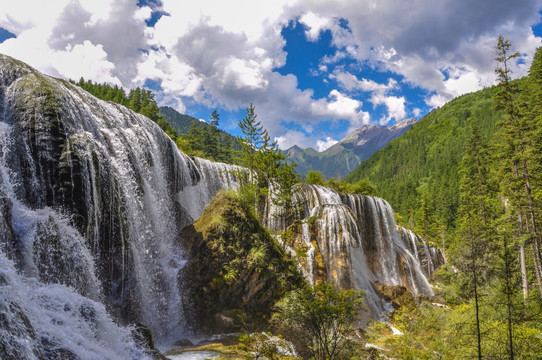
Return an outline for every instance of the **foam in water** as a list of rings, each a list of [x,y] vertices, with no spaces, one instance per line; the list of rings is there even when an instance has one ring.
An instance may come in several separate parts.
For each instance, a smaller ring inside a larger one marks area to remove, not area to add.
[[[44,284],[33,278],[29,278],[18,274],[12,261],[8,260],[4,253],[0,253],[0,307],[2,311],[2,326],[0,330],[0,342],[4,347],[2,351],[6,357],[26,359],[36,359],[74,356],[78,359],[149,359],[150,357],[136,344],[131,335],[132,329],[118,326],[113,321],[102,304],[77,294],[72,288],[57,284]]]

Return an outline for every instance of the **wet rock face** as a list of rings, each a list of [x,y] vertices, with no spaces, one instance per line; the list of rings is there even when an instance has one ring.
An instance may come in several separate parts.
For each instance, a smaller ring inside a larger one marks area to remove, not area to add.
[[[401,307],[405,307],[414,308],[415,304],[414,298],[411,292],[405,287],[400,285],[392,286],[388,286],[381,283],[377,281],[374,285],[379,294],[387,301],[391,303],[394,309],[397,309]]]
[[[4,337],[9,334],[10,337],[17,340],[8,345],[5,341],[0,341],[0,358],[5,359],[45,358],[45,351],[29,320],[19,306],[13,302],[0,302],[0,337]]]
[[[12,205],[9,199],[0,193],[0,248],[6,253],[9,258],[13,259],[15,255],[16,250],[14,233],[12,227],[12,216],[11,211]]]
[[[23,64],[0,54],[0,248],[25,275],[49,284],[56,283],[68,285],[84,296],[103,302],[121,323],[141,322],[150,327],[157,339],[185,331],[178,274],[187,256],[178,241],[181,228],[196,220],[219,189],[236,185],[227,165],[191,158],[179,152],[175,145],[154,122],[119,105],[101,101],[69,83],[43,75]]]

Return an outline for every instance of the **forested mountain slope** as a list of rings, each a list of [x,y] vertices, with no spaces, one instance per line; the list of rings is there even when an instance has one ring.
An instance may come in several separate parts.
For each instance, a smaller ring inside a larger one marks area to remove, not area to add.
[[[347,176],[346,181],[353,182],[366,177],[376,185],[382,197],[389,201],[393,208],[403,217],[403,221],[412,225],[424,197],[425,204],[436,216],[441,225],[453,227],[457,215],[459,200],[459,164],[462,158],[467,140],[473,125],[477,125],[486,139],[491,138],[498,128],[496,123],[503,118],[502,112],[495,109],[495,103],[492,97],[498,89],[494,87],[461,96],[433,111],[412,126],[410,130],[371,156]]]
[[[365,125],[349,133],[346,137],[336,144],[321,152],[316,151],[313,148],[303,149],[297,146],[292,147],[286,151],[288,156],[287,160],[297,164],[296,171],[303,175],[307,175],[308,171],[321,171],[326,178],[334,177],[338,179],[344,177],[359,165],[361,161],[367,159],[376,151],[383,148],[387,143],[397,138],[409,129],[412,124],[416,122],[416,118],[410,118],[401,121],[391,126]]]

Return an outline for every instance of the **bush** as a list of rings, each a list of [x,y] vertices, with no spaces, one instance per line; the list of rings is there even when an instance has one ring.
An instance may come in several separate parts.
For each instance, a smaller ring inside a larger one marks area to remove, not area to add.
[[[275,323],[281,332],[289,336],[297,344],[302,346],[316,359],[336,359],[345,356],[351,346],[350,336],[354,330],[352,324],[363,307],[363,296],[361,292],[353,290],[335,290],[333,284],[322,283],[315,286],[309,286],[290,292],[276,304],[276,313],[274,317]]]

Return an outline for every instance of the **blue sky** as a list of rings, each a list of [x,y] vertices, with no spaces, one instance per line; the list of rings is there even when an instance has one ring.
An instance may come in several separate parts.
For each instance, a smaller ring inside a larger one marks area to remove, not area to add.
[[[284,149],[296,145],[322,150],[344,137],[347,132],[366,124],[390,125],[405,118],[420,117],[457,96],[494,84],[494,48],[497,36],[502,33],[523,56],[513,70],[516,77],[526,75],[534,51],[541,43],[540,0],[439,0],[321,1],[298,0],[251,1],[245,0],[201,0],[197,2],[181,0],[142,0],[138,1],[92,0],[0,1],[0,35],[0,52],[17,58],[52,76],[77,79],[81,76],[130,88],[144,86],[154,90],[160,103],[201,119],[207,119],[214,108],[221,114],[221,127],[231,133],[238,134],[237,125],[250,102],[255,105],[259,119]]]

